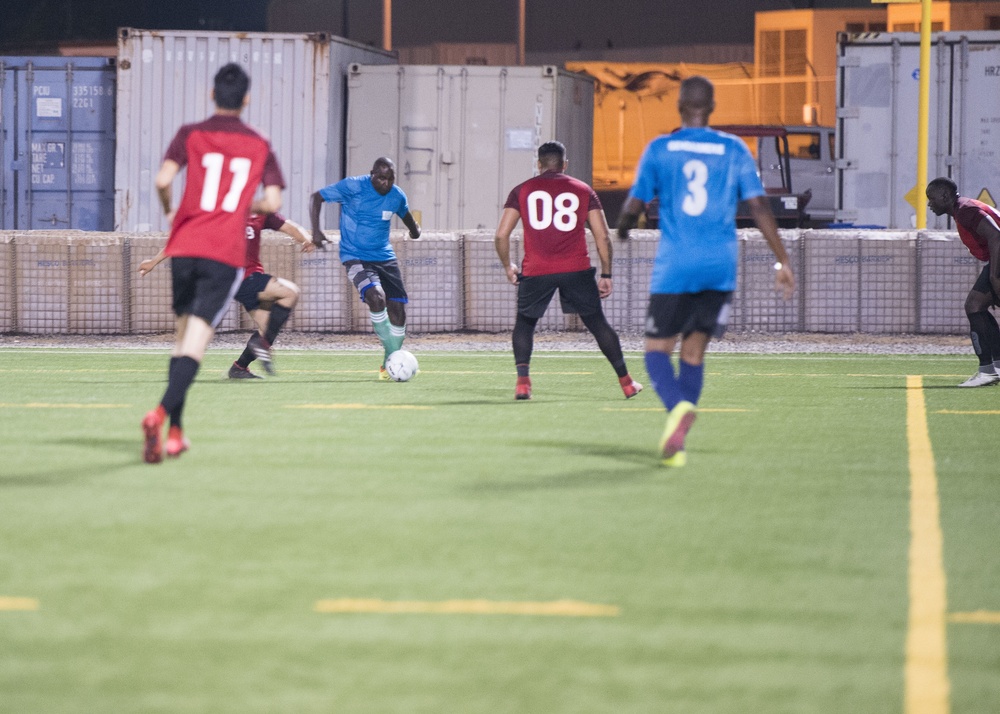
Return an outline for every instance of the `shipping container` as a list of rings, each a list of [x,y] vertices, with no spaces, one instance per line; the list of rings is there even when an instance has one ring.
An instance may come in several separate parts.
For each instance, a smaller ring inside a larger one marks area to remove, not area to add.
[[[916,185],[919,76],[919,33],[884,33],[871,35],[841,35],[839,42],[837,134],[837,220],[849,223],[907,229],[916,225],[916,197],[925,187]],[[997,161],[1000,156],[1000,32],[933,33],[930,69],[928,179],[947,175],[957,182],[961,193],[994,204],[1000,195]],[[927,213],[927,228],[948,228],[948,220]]]
[[[437,230],[495,228],[510,189],[537,173],[536,148],[547,140],[559,140],[567,146],[568,174],[591,182],[593,113],[593,79],[553,67],[397,66],[370,66],[358,63],[351,67],[348,79],[347,174],[368,174],[376,157],[387,156],[396,162],[396,183],[407,193],[411,210],[425,228]],[[334,226],[329,212],[324,212],[324,224]]]
[[[301,223],[307,222],[310,193],[344,176],[345,69],[357,60],[370,64],[395,63],[396,55],[323,33],[299,34],[158,31],[124,28],[119,31],[117,79],[117,117],[119,136],[115,165],[115,224],[124,231],[163,231],[167,227],[152,183],[168,144],[181,125],[203,120],[215,111],[210,96],[215,72],[226,63],[237,62],[246,69],[251,79],[249,103],[242,118],[269,138],[286,180],[283,213]]]
[[[115,86],[114,60],[106,58],[23,57],[0,57],[0,153],[4,170],[0,174],[0,228],[29,230],[36,229],[74,229],[105,231],[112,229],[114,212]]]

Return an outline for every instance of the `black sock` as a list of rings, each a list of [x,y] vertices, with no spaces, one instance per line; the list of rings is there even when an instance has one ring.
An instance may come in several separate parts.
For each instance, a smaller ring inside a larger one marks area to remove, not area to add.
[[[594,336],[601,350],[612,366],[619,378],[625,376],[628,372],[618,336],[601,311],[587,316],[580,316],[587,328]]]
[[[180,411],[183,407],[187,392],[197,373],[200,365],[197,361],[188,356],[183,356],[171,361],[171,367],[167,389],[160,403],[166,412],[171,415],[171,420],[176,419],[180,422]]]
[[[992,314],[987,311],[968,313],[971,330],[970,335],[974,349],[979,359],[980,371],[993,371],[993,362],[995,357],[1000,357],[1000,331]]]
[[[256,359],[256,355],[250,347],[249,338],[247,345],[241,355],[236,361],[236,364],[245,369]]]
[[[270,311],[270,315],[264,336],[264,338],[268,343],[273,345],[276,338],[281,329],[291,314],[291,309],[277,304],[274,304]]]
[[[182,400],[180,407],[175,409],[169,413],[170,422],[170,426],[180,426],[181,418],[180,413],[183,408],[183,402]],[[168,385],[171,373],[172,374],[179,357],[172,356],[169,361],[168,374]]]

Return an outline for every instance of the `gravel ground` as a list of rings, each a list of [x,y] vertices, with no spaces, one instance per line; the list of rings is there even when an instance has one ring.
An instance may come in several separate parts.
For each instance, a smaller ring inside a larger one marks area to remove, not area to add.
[[[795,353],[973,355],[967,336],[786,333],[782,334],[732,333],[710,343],[709,352],[768,354]],[[34,347],[61,348],[168,349],[174,340],[171,333],[119,336],[56,335],[50,336],[0,334],[0,348]],[[416,352],[438,350],[461,351],[510,351],[510,333],[428,333],[407,335],[406,347]],[[377,339],[371,334],[316,333],[288,332],[281,335],[276,348],[283,350],[373,350],[378,348]],[[538,332],[535,342],[535,350],[589,351],[597,349],[592,337],[586,332]],[[237,349],[245,344],[247,332],[231,332],[217,335],[210,349]],[[644,339],[639,335],[622,334],[621,338],[623,349],[634,352],[642,349]]]

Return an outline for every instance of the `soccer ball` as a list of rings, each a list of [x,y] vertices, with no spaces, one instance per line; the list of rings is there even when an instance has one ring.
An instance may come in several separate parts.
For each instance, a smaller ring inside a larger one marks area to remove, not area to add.
[[[404,382],[409,380],[419,371],[419,367],[417,359],[411,352],[402,349],[393,352],[385,359],[385,367],[387,372],[392,380],[398,382]]]

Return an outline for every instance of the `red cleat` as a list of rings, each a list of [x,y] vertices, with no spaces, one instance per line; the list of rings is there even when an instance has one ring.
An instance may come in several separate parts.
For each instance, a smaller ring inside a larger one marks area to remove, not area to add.
[[[163,457],[162,448],[162,430],[166,414],[161,405],[146,414],[142,422],[142,428],[145,437],[143,455],[144,461],[148,463],[160,463]]]
[[[515,400],[531,400],[531,382],[529,377],[518,377],[515,390]]]
[[[643,389],[643,385],[635,381],[629,376],[627,376],[620,378],[620,383],[626,399],[629,399],[637,395]]]
[[[171,426],[168,431],[168,435],[166,443],[166,454],[168,457],[175,458],[190,448],[190,441],[184,437],[181,428],[177,426]]]

